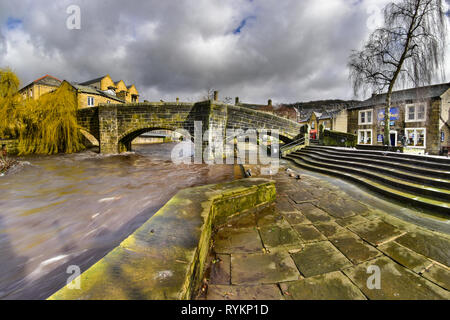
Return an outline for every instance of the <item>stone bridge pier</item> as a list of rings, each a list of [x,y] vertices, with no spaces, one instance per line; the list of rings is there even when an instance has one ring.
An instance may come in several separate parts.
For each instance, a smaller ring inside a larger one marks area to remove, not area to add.
[[[290,142],[300,134],[300,125],[296,122],[267,113],[253,110],[245,107],[228,105],[212,100],[196,103],[149,103],[127,104],[105,104],[98,107],[78,110],[78,121],[82,130],[98,140],[101,154],[115,154],[131,150],[131,142],[137,137],[146,132],[156,130],[166,130],[189,133],[192,138],[196,135],[195,129],[200,130],[198,125],[201,121],[201,133],[204,139],[201,147],[205,148],[220,132],[225,139],[227,129],[240,129],[245,132],[250,129],[258,131],[265,130],[278,130],[279,138],[285,142]]]

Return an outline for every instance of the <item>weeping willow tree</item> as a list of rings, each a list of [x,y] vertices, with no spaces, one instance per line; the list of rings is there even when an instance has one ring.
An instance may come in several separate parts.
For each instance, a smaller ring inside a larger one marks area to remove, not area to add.
[[[10,69],[0,69],[0,139],[10,138],[18,139],[18,149],[20,155],[33,154],[43,154],[70,153],[77,152],[83,149],[82,138],[77,121],[77,99],[75,90],[69,83],[65,82],[55,91],[42,95],[38,100],[30,99],[24,99],[19,92],[20,82],[17,76]]]
[[[71,153],[77,152],[83,149],[82,138],[77,121],[77,100],[75,92],[72,86],[65,81],[58,89],[50,93],[43,95],[37,100],[29,99],[21,106],[18,112],[18,117],[20,121],[18,150],[20,155],[29,154],[42,154]]]
[[[446,40],[447,33],[442,0],[400,0],[387,5],[384,10],[384,25],[372,33],[361,51],[355,51],[350,57],[349,65],[350,77],[356,96],[360,90],[366,91],[371,90],[375,93],[381,93],[386,91],[385,112],[385,125],[384,132],[385,142],[390,146],[390,112],[392,92],[396,88],[412,85],[415,87],[430,84],[435,77],[439,75],[443,78],[445,62],[444,64]]]
[[[10,69],[0,69],[0,139],[4,139],[11,138],[17,135],[18,131],[19,122],[17,118],[17,111],[22,102],[22,100],[18,93],[20,82],[17,76]]]

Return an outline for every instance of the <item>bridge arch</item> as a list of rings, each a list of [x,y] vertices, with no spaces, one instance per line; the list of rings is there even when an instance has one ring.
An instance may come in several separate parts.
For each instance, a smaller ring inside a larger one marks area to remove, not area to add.
[[[123,152],[132,151],[132,141],[143,134],[154,131],[159,130],[164,130],[174,132],[179,132],[181,128],[176,128],[172,126],[143,126],[131,129],[119,136],[118,140],[119,146],[119,152]]]
[[[80,129],[80,132],[82,136],[82,143],[83,143],[85,147],[89,148],[94,147],[99,147],[100,143],[98,139],[92,134],[86,130],[82,129]]]
[[[267,113],[239,106],[233,106],[219,103],[215,100],[195,103],[146,103],[114,105],[110,104],[105,104],[98,107],[79,110],[78,119],[80,127],[91,133],[100,143],[100,153],[111,154],[131,150],[131,142],[141,134],[154,130],[167,130],[174,131],[181,129],[188,131],[192,138],[196,129],[195,124],[201,121],[203,134],[207,130],[219,130],[225,139],[227,130],[240,129],[244,130],[255,129],[259,132],[266,130],[270,134],[272,130],[277,130],[280,140],[286,143],[295,139],[300,133],[300,125],[296,122]],[[203,147],[207,146],[209,142],[202,141]],[[211,139],[214,135],[209,131]]]

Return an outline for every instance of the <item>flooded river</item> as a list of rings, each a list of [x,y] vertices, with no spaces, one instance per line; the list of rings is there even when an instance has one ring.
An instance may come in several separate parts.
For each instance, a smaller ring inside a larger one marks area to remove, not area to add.
[[[147,220],[179,190],[187,187],[234,180],[234,166],[220,165],[213,166],[203,165],[176,165],[172,163],[170,156],[174,144],[135,146],[135,152],[116,156],[103,156],[90,151],[72,155],[63,155],[44,157],[33,157],[21,159],[22,165],[12,173],[0,178],[0,299],[45,299],[64,285],[70,274],[66,273],[67,267],[71,265],[78,265],[83,272],[101,258]]]

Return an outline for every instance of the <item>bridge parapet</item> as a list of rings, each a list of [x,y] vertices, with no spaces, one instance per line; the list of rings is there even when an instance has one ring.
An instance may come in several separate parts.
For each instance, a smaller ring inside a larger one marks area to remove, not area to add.
[[[202,135],[208,130],[209,134],[202,147],[217,136],[218,129],[224,139],[226,135],[226,129],[239,129],[246,130],[250,129],[261,130],[278,130],[280,139],[286,142],[292,141],[300,132],[300,125],[296,122],[267,113],[239,106],[233,106],[211,100],[195,103],[166,102],[125,104],[103,104],[98,107],[80,110],[78,116],[80,126],[99,140],[101,153],[113,154],[131,150],[131,142],[138,136],[146,132],[154,130],[186,130],[191,136],[195,136],[195,122],[202,122]]]

